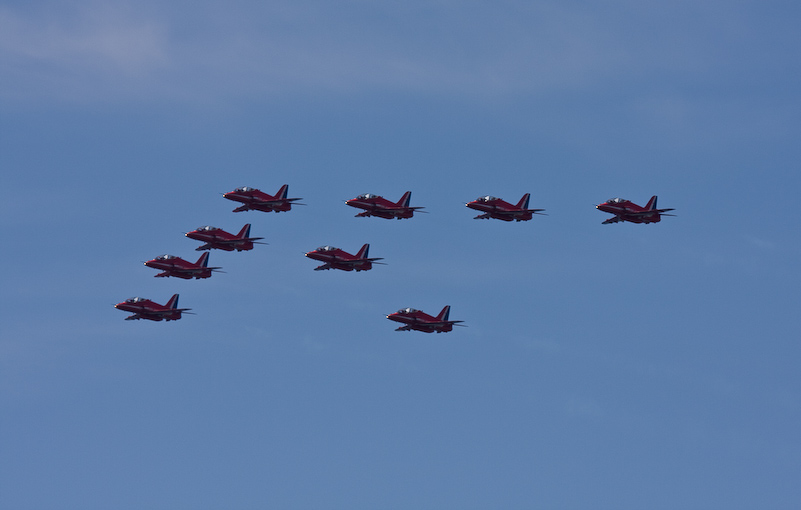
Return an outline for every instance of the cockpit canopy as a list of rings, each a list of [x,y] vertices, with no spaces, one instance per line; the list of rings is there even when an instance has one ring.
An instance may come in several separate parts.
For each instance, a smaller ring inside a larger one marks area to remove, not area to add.
[[[219,230],[219,228],[208,225],[207,226],[203,226],[198,228],[197,231],[212,231]]]
[[[165,255],[161,255],[155,258],[155,260],[169,260],[177,258],[178,257],[168,254],[163,254]]]
[[[125,300],[126,303],[137,303],[145,301],[148,301],[144,298],[138,297],[133,297]]]
[[[238,192],[244,192],[259,191],[256,189],[251,187],[245,186],[237,188],[233,191]]]
[[[357,199],[368,199],[381,198],[381,196],[373,194],[367,193],[366,194],[362,194],[357,197]]]
[[[620,203],[629,202],[628,200],[620,198],[612,198],[607,201],[607,203],[616,203],[614,204]]]
[[[487,195],[487,196],[480,197],[476,199],[476,201],[481,202],[488,202],[498,200],[497,197]]]
[[[329,245],[325,245],[325,246],[318,247],[315,251],[322,252],[328,252],[338,250],[340,249]]]
[[[404,308],[397,311],[399,312],[396,313],[405,314],[403,313],[408,314],[416,312],[418,312],[419,311],[413,308]]]

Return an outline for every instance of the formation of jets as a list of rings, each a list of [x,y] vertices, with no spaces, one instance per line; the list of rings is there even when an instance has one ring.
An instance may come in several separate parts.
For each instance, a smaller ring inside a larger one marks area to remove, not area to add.
[[[324,263],[314,268],[315,271],[334,269],[345,271],[368,271],[383,258],[369,258],[370,245],[365,243],[355,255],[335,247],[326,245],[305,253],[306,257]],[[224,198],[241,203],[233,212],[254,210],[266,212],[288,212],[293,205],[306,205],[296,202],[302,198],[287,198],[288,187],[285,183],[274,196],[247,186],[223,194]],[[535,214],[543,214],[544,209],[529,209],[530,193],[525,193],[519,201],[514,205],[499,198],[487,195],[465,204],[468,208],[482,212],[473,219],[498,219],[506,222],[531,220]],[[227,251],[250,251],[263,237],[250,237],[251,224],[245,224],[238,234],[232,234],[216,227],[204,226],[185,234],[189,238],[202,242],[197,251],[216,249]],[[657,197],[653,195],[644,208],[626,199],[614,198],[596,206],[598,210],[614,215],[602,224],[622,222],[643,223],[655,223],[660,221],[662,216],[675,216],[666,213],[675,209],[657,209]],[[396,203],[377,195],[363,194],[344,203],[362,210],[356,217],[377,217],[387,219],[408,219],[424,207],[410,207],[411,192],[407,191]],[[205,252],[194,264],[177,256],[165,254],[143,263],[147,266],[162,271],[154,277],[175,277],[183,279],[207,279],[223,268],[208,266],[209,252]],[[464,321],[449,320],[450,306],[446,305],[436,317],[413,308],[404,308],[385,316],[389,320],[404,324],[395,331],[448,332]],[[145,298],[135,297],[116,304],[115,308],[132,313],[126,320],[172,321],[181,319],[182,313],[191,313],[189,308],[177,308],[179,294],[174,294],[164,306]]]

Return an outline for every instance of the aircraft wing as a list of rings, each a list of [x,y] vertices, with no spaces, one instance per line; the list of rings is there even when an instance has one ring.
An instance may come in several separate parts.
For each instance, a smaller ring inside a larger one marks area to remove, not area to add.
[[[239,239],[215,240],[214,243],[217,244],[237,244],[246,241],[250,241],[252,242],[258,240],[265,239],[262,237],[249,237],[251,238]]]
[[[167,272],[186,274],[193,274],[201,272],[207,269],[220,269],[218,268],[207,268],[209,267],[203,268],[204,267],[198,268],[183,268],[173,267]]]
[[[657,214],[661,214],[665,212],[676,210],[673,208],[666,209],[659,209],[642,211],[634,212],[627,212],[626,214],[630,216],[647,216],[655,213]]]
[[[252,205],[280,205],[284,203],[293,201],[301,199],[297,198],[294,198],[292,199],[284,199],[262,200],[254,199],[249,203]]]
[[[615,223],[619,222],[624,221],[620,216],[615,216],[613,217],[608,219],[602,222],[602,224],[608,224]]]
[[[465,321],[458,320],[456,321],[444,321],[426,322],[419,321],[417,324],[428,326],[440,326],[453,325],[464,322]]]
[[[188,308],[179,308],[181,309],[173,308],[168,308],[161,310],[150,310],[146,313],[149,315],[162,316],[169,315],[175,312],[187,313],[187,312],[192,309]]]
[[[489,214],[499,216],[508,217],[506,218],[516,219],[517,217],[526,213],[538,214],[546,209],[521,209],[511,210],[495,209]]]
[[[379,260],[383,260],[383,258],[364,258],[358,259],[339,259],[335,261],[335,265],[342,265],[355,266],[365,262],[373,262]]]

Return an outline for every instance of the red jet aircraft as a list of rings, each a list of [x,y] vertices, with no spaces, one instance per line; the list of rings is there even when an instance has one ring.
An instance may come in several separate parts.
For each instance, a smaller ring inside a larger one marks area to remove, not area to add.
[[[167,254],[159,256],[144,263],[144,265],[164,271],[154,276],[157,277],[167,277],[172,276],[184,279],[202,279],[211,277],[213,271],[217,271],[221,269],[220,267],[208,267],[209,252],[204,252],[195,264],[178,257]]]
[[[191,309],[187,308],[177,308],[179,294],[174,294],[164,306],[145,298],[137,297],[130,298],[122,302],[115,305],[115,308],[125,311],[134,313],[134,315],[129,316],[124,320],[132,320],[145,319],[155,321],[159,321],[164,320],[168,321],[181,319],[181,314]]]
[[[257,210],[267,212],[283,212],[290,211],[292,205],[306,205],[304,204],[293,204],[294,201],[301,200],[301,198],[287,198],[288,185],[284,184],[279,190],[274,197],[257,189],[249,187],[244,187],[236,188],[233,192],[224,193],[223,196],[227,199],[245,204],[233,210],[233,212],[239,212],[251,210]]]
[[[204,226],[185,234],[187,237],[206,243],[195,249],[199,251],[210,249],[221,249],[227,251],[245,251],[253,249],[253,244],[267,244],[254,242],[264,238],[260,237],[249,238],[251,225],[247,223],[236,236],[216,227],[208,226]]]
[[[635,223],[655,223],[660,221],[662,215],[669,216],[676,216],[671,214],[664,214],[668,211],[673,211],[673,208],[663,209],[657,209],[657,196],[652,196],[644,208],[627,200],[619,198],[614,198],[596,206],[596,208],[604,212],[614,214],[614,217],[607,219],[601,223],[606,224],[628,221]]]
[[[316,271],[320,270],[337,269],[347,271],[366,271],[371,269],[373,263],[383,264],[374,261],[383,260],[383,258],[368,258],[369,244],[364,244],[356,255],[352,255],[338,248],[330,246],[323,246],[305,254],[305,256],[315,260],[325,262],[324,264],[315,268]]]
[[[465,321],[452,321],[448,320],[450,310],[450,306],[445,306],[437,316],[433,317],[421,311],[411,308],[404,308],[395,313],[387,315],[387,319],[405,324],[405,325],[396,329],[396,331],[406,331],[415,330],[428,333],[435,332],[439,333],[451,331],[453,325]]]
[[[354,216],[358,217],[364,217],[375,216],[387,219],[398,218],[396,219],[412,218],[415,211],[424,207],[410,207],[409,204],[411,195],[411,191],[407,191],[396,204],[380,196],[371,194],[362,194],[353,199],[347,200],[345,203],[350,206],[364,210],[365,211]]]
[[[478,215],[473,219],[484,219],[493,218],[505,221],[526,221],[532,219],[533,214],[542,214],[543,209],[528,209],[530,194],[527,192],[515,206],[499,198],[488,196],[481,197],[469,203],[465,204],[468,208],[484,212],[484,214]]]

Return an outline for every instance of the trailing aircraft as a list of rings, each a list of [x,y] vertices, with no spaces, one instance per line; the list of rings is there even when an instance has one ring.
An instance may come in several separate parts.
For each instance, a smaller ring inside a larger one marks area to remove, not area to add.
[[[411,191],[407,191],[396,204],[380,196],[371,194],[362,194],[353,199],[347,200],[345,203],[350,206],[364,210],[364,212],[358,213],[355,217],[364,217],[375,216],[387,219],[398,218],[396,219],[412,218],[415,211],[422,209],[424,207],[410,207],[409,204],[411,195]]]
[[[279,190],[276,195],[272,196],[257,189],[245,186],[237,188],[234,191],[223,194],[224,198],[245,204],[233,210],[233,212],[239,212],[251,210],[257,210],[267,212],[283,212],[290,211],[292,205],[304,205],[306,204],[292,203],[302,198],[287,198],[288,189],[288,185],[284,184]]]
[[[159,256],[144,263],[146,266],[164,271],[154,276],[157,277],[168,277],[172,276],[184,279],[201,279],[208,278],[216,271],[222,272],[220,267],[208,267],[209,252],[204,252],[197,262],[193,263],[185,260],[179,257],[167,254]]]
[[[428,333],[435,332],[439,333],[451,331],[454,324],[460,323],[465,321],[453,321],[449,320],[450,306],[445,306],[437,316],[433,317],[419,310],[408,308],[401,309],[394,313],[387,315],[387,319],[405,324],[395,330],[398,331],[407,331],[414,330]]]
[[[198,251],[213,249],[221,249],[227,251],[245,251],[253,249],[253,244],[267,244],[255,242],[264,238],[260,237],[249,237],[251,226],[250,224],[245,224],[238,234],[234,235],[216,227],[210,226],[204,226],[185,234],[187,237],[206,243],[195,249]]]
[[[123,302],[116,304],[115,308],[135,314],[125,318],[125,320],[132,320],[145,319],[153,321],[159,321],[164,320],[168,321],[181,319],[182,313],[188,313],[189,308],[177,308],[179,294],[174,294],[164,306],[145,298],[135,297],[127,299]]]
[[[635,223],[655,223],[660,221],[662,216],[676,216],[672,214],[664,214],[668,211],[673,211],[673,208],[661,209],[657,209],[657,196],[652,196],[644,208],[628,200],[619,198],[613,198],[595,207],[602,211],[615,215],[601,223],[606,224],[629,221]]]
[[[494,218],[509,222],[513,221],[526,221],[532,219],[533,214],[543,214],[544,209],[528,209],[530,194],[527,192],[515,206],[499,198],[491,196],[484,196],[466,204],[468,208],[484,212],[473,219],[485,219]]]
[[[326,245],[306,253],[305,256],[325,263],[315,268],[316,271],[320,270],[337,269],[347,271],[366,271],[372,269],[372,263],[384,264],[376,261],[384,258],[368,258],[369,244],[364,244],[357,254],[353,255],[346,252],[338,248]]]

